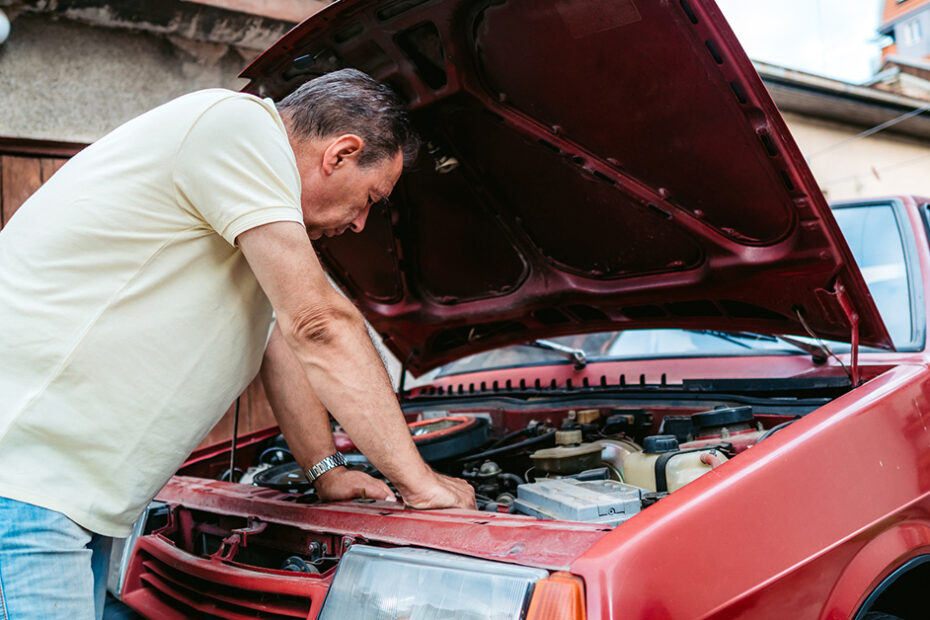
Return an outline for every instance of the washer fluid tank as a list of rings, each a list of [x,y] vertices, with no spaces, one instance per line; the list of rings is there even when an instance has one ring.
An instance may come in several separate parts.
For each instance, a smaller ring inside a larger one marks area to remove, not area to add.
[[[680,450],[675,435],[658,435],[644,438],[643,453],[634,453],[627,455],[623,462],[623,478],[626,483],[652,491],[665,492],[672,492],[691,482],[726,461],[727,459],[720,451],[713,448],[700,448],[688,450]]]

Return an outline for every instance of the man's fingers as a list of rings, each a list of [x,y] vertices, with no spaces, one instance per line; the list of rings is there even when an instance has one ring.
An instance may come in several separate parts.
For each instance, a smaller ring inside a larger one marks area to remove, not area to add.
[[[476,509],[474,489],[467,482],[439,474],[435,474],[435,478],[431,480],[427,487],[414,497],[404,497],[404,502],[412,508],[423,509],[455,508]]]

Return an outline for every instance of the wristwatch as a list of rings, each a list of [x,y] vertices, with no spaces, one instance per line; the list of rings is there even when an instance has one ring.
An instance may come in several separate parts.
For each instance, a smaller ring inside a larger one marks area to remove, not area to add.
[[[308,469],[305,474],[309,482],[312,484],[321,476],[325,473],[339,466],[346,466],[347,462],[343,454],[337,451],[333,454],[323,459]]]

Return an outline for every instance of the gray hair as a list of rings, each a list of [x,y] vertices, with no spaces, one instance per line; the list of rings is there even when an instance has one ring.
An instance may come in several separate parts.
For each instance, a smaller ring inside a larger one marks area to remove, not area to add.
[[[404,103],[391,89],[357,69],[341,69],[315,78],[303,84],[277,104],[278,110],[289,117],[290,125],[298,137],[316,139],[348,134],[358,135],[365,142],[357,162],[361,166],[369,166],[394,157],[401,149],[406,164],[415,159],[420,143],[411,126]]]

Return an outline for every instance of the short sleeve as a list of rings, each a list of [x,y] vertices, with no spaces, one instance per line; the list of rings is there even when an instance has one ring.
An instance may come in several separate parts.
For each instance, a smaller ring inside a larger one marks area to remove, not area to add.
[[[303,222],[300,206],[300,178],[285,130],[276,112],[263,101],[248,95],[237,94],[221,100],[210,107],[195,121],[178,151],[173,168],[173,181],[180,201],[231,244],[235,244],[236,236],[252,228],[277,221]]]

